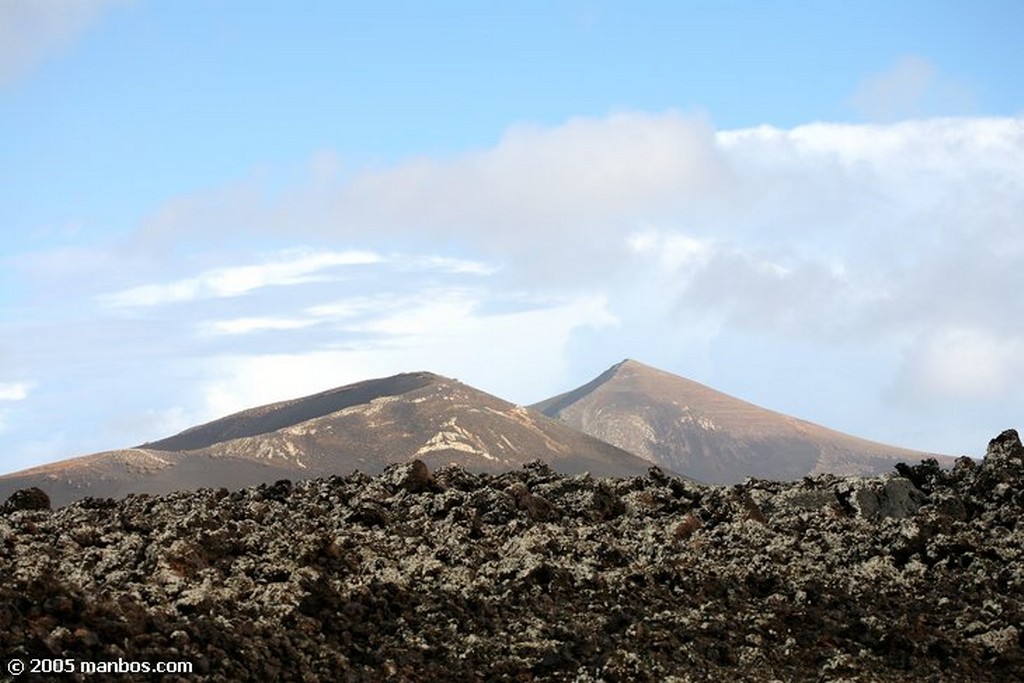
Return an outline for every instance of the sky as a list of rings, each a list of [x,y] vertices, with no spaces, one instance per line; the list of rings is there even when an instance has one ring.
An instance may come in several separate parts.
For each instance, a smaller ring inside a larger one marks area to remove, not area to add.
[[[550,0],[546,2],[286,2],[226,0],[0,0],[0,471],[7,472],[82,454],[140,444],[240,409],[398,372],[431,370],[524,405],[581,385],[623,358],[633,358],[766,407],[869,439],[938,453],[979,455],[1002,429],[1024,426],[1024,50],[1018,39],[1024,8],[1017,0],[804,2]]]

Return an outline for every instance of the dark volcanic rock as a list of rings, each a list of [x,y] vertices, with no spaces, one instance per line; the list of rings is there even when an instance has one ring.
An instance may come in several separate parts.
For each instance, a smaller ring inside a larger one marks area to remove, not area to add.
[[[1024,524],[1024,449],[1009,431],[993,441],[983,462],[964,461],[945,471],[929,460],[878,478],[818,476],[788,483],[750,479],[732,486],[705,486],[652,471],[648,476],[612,479],[560,475],[539,462],[504,474],[481,474],[448,465],[432,473],[420,462],[390,466],[377,478],[361,475],[269,484],[234,492],[221,489],[110,501],[87,499],[59,509],[8,504],[0,518],[0,651],[8,658],[72,658],[78,661],[190,662],[193,673],[163,680],[627,681],[712,680],[1002,681],[1024,679]]]
[[[44,491],[37,487],[31,487],[18,490],[12,493],[4,504],[0,507],[0,511],[33,510],[50,509],[51,505],[49,497]]]
[[[1005,467],[1020,470],[1024,467],[1024,450],[1017,431],[1011,429],[1003,432],[998,436],[990,441],[985,458]]]

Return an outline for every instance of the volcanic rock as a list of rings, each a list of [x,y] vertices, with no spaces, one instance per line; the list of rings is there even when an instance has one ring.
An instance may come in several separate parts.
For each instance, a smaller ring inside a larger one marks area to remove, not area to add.
[[[44,491],[37,487],[23,488],[12,493],[0,509],[0,511],[31,510],[50,509],[51,505],[50,499]]]
[[[192,671],[162,680],[227,681],[397,680],[402,681],[711,681],[726,680],[1003,681],[1024,679],[1024,524],[1024,493],[1019,440],[1003,435],[982,462],[945,470],[929,460],[880,477],[810,476],[791,482],[750,479],[731,486],[702,485],[660,472],[618,479],[561,474],[540,462],[495,475],[448,464],[431,472],[424,462],[390,465],[376,478],[361,473],[263,485],[232,492],[219,488],[113,500],[85,499],[55,510],[5,507],[0,517],[0,649],[8,659],[56,658],[95,662],[185,662]],[[78,673],[61,680],[93,680]],[[150,680],[125,673],[118,680]]]

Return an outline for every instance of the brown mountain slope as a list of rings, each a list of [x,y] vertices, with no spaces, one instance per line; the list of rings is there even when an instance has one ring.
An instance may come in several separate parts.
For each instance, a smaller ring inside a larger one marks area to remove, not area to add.
[[[926,457],[935,457],[944,463],[953,462],[948,458],[890,446],[861,439],[753,405],[690,380],[626,359],[581,387],[530,406],[574,428],[615,445],[667,469],[708,483],[735,483],[749,476],[766,479],[787,480],[825,472],[846,475],[872,475],[890,471],[898,461],[914,462]]]
[[[645,473],[651,463],[548,418],[448,378],[421,372],[362,382],[294,400],[254,408],[186,430],[175,436],[135,448],[89,455],[0,477],[0,501],[16,489],[39,485],[57,506],[88,496],[117,498],[130,493],[159,493],[213,486],[235,488],[286,478],[301,479],[362,471],[371,474],[380,472],[387,464],[419,458],[432,468],[452,462],[477,472],[501,472],[540,458],[562,473],[621,476]]]

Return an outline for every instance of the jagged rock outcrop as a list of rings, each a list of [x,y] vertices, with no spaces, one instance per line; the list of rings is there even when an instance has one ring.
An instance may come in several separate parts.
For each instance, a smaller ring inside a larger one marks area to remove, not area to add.
[[[704,486],[651,469],[647,476],[615,479],[560,475],[539,462],[502,474],[471,473],[455,465],[431,470],[419,461],[391,466],[376,478],[357,474],[291,483],[284,481],[233,492],[223,489],[112,500],[86,499],[56,510],[7,505],[0,517],[0,650],[8,657],[68,657],[83,660],[188,661],[195,671],[177,680],[613,681],[734,680],[1006,681],[1024,679],[1024,450],[1015,431],[994,438],[982,463],[964,459],[948,470],[929,460],[874,479],[819,475],[794,482],[748,480],[732,486]]]

